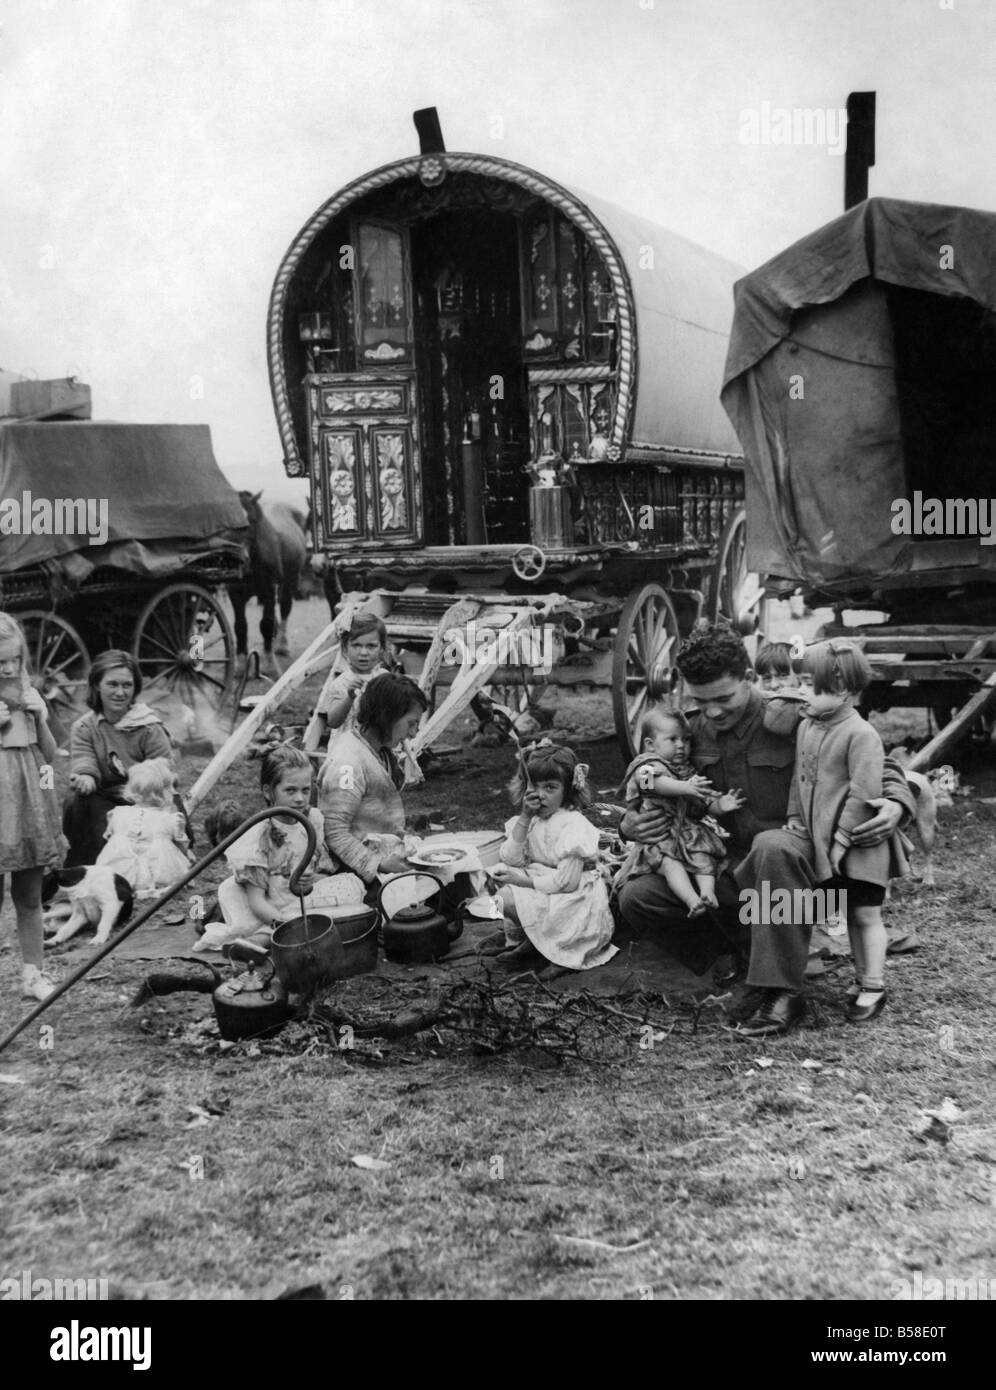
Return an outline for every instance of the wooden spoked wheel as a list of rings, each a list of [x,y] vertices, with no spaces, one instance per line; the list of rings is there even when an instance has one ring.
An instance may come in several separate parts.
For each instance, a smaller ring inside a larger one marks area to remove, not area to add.
[[[738,508],[729,518],[720,536],[709,596],[708,612],[709,620],[713,622],[724,616],[743,637],[748,638],[762,629],[764,617],[765,591],[762,577],[747,568],[746,531],[746,514],[744,508]]]
[[[640,723],[648,708],[671,694],[671,671],[679,640],[678,622],[673,605],[666,591],[658,584],[647,584],[631,592],[621,611],[614,644],[612,675],[613,703],[616,731],[624,758],[628,761],[636,754]]]
[[[173,714],[177,704],[187,705],[195,714],[205,709],[218,710],[234,676],[234,636],[227,616],[220,604],[209,592],[194,585],[179,583],[165,587],[149,601],[138,616],[131,649],[143,676],[143,699]]]
[[[88,675],[91,663],[87,648],[81,636],[71,624],[55,614],[32,610],[17,614],[17,619],[24,632],[29,652],[30,678],[47,703],[51,719],[51,730],[58,744],[66,745],[73,721],[87,711]]]

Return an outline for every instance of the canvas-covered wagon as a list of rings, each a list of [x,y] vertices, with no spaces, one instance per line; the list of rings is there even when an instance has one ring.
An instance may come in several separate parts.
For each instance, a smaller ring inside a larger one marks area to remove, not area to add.
[[[747,562],[774,595],[802,587],[810,604],[833,606],[838,620],[826,632],[842,632],[845,611],[880,610],[887,621],[847,625],[863,639],[876,676],[867,701],[871,708],[910,704],[931,707],[943,728],[917,761],[929,765],[996,702],[996,271],[996,213],[874,197],[784,251],[739,282],[722,398],[746,457]]]
[[[230,622],[217,588],[241,577],[245,561],[246,519],[240,501],[217,467],[207,426],[123,424],[85,421],[9,421],[0,422],[0,607],[16,616],[26,633],[35,679],[63,733],[84,708],[91,657],[110,647],[126,648],[135,656],[144,677],[143,698],[173,717],[184,704],[196,716],[221,704],[234,673],[234,643]]]
[[[738,268],[680,236],[523,166],[490,156],[439,152],[397,161],[363,176],[334,194],[309,220],[285,254],[271,296],[268,343],[271,384],[287,473],[310,480],[314,547],[352,600],[382,613],[413,674],[441,689],[418,742],[430,743],[482,685],[527,688],[537,675],[505,660],[460,666],[441,656],[447,631],[547,629],[556,657],[544,680],[612,685],[617,732],[628,755],[645,705],[668,690],[677,637],[711,604],[754,626],[758,596],[744,568],[741,462],[737,440],[717,401]]]

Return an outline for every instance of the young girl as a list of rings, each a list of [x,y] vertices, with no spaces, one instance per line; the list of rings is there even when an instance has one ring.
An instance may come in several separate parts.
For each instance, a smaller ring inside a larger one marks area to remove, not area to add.
[[[41,1001],[53,992],[54,985],[43,973],[43,929],[41,905],[41,884],[44,870],[61,865],[67,844],[60,831],[60,807],[50,778],[42,770],[55,759],[55,742],[48,727],[46,704],[27,678],[28,651],[22,630],[13,618],[0,612],[0,905],[2,901],[3,874],[9,873],[23,963],[22,986],[24,996]]]
[[[388,640],[385,624],[378,616],[367,614],[356,614],[340,639],[340,653],[325,683],[316,705],[314,718],[305,737],[305,748],[317,748],[325,738],[340,730],[355,732],[359,697],[369,680],[375,675],[388,669]]]
[[[855,703],[871,679],[871,669],[861,650],[851,641],[838,639],[817,643],[806,654],[805,667],[814,682],[798,732],[795,771],[788,809],[788,829],[812,840],[816,881],[846,891],[848,930],[857,979],[849,994],[848,1019],[857,1022],[867,1022],[879,1015],[887,1000],[884,977],[887,939],[880,909],[890,877],[903,872],[903,858],[889,842],[871,847],[851,846],[851,831],[869,818],[868,801],[882,796],[883,746],[877,731],[855,710]]]
[[[556,975],[564,968],[579,970],[605,964],[618,950],[611,943],[613,928],[606,887],[595,866],[599,838],[597,829],[575,808],[591,804],[585,769],[570,750],[545,741],[528,756],[525,779],[521,769],[509,788],[514,800],[522,800],[522,813],[506,823],[506,840],[500,852],[502,863],[489,872],[500,885],[507,948],[498,958],[514,964],[529,961],[536,949],[550,964],[542,974]]]
[[[707,812],[726,814],[741,808],[744,798],[737,792],[715,793],[706,778],[697,774],[688,760],[690,737],[689,724],[682,713],[653,708],[643,719],[640,736],[643,751],[627,768],[625,790],[627,810],[663,809],[669,813],[671,823],[657,843],[635,845],[617,875],[617,886],[636,874],[655,872],[663,876],[674,895],[689,908],[689,918],[697,917],[718,906],[714,885],[725,864],[727,834]]]
[[[219,885],[218,900],[224,923],[208,925],[194,949],[198,951],[212,951],[243,937],[266,946],[274,928],[282,920],[300,915],[300,901],[288,891],[288,879],[306,851],[307,837],[303,826],[293,818],[277,816],[254,826],[226,851],[226,859],[234,873]],[[266,805],[287,807],[307,815],[319,838],[313,867],[327,873],[333,869],[325,851],[323,816],[311,807],[312,763],[303,749],[281,744],[265,754],[261,763],[261,790]],[[364,883],[354,874],[341,874],[317,881],[311,873],[301,876],[300,887],[308,895],[307,910],[320,911],[323,906],[363,901]]]
[[[97,864],[111,868],[127,880],[137,898],[151,898],[186,873],[190,866],[186,848],[188,843],[183,816],[175,809],[176,778],[168,759],[160,757],[134,764],[128,771],[125,794],[131,805],[115,807],[107,818],[106,845],[97,858]]]

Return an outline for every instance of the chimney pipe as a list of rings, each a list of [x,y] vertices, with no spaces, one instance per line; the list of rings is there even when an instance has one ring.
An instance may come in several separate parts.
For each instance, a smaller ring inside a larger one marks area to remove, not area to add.
[[[417,109],[413,114],[413,118],[420,142],[420,153],[425,155],[445,152],[445,146],[436,107]]]
[[[868,197],[868,168],[875,165],[876,92],[853,92],[848,96],[846,107],[848,120],[845,156],[845,211]]]

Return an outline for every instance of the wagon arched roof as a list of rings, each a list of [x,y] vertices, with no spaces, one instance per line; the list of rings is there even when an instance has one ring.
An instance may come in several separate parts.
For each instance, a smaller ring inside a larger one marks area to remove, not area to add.
[[[447,175],[461,172],[506,180],[536,194],[568,216],[602,255],[615,292],[618,326],[618,404],[612,439],[629,454],[648,456],[699,452],[739,457],[737,438],[718,401],[733,312],[732,288],[742,269],[681,236],[603,200],[570,189],[527,167],[490,156],[451,153],[407,158],[379,168],[345,186],[317,210],[289,247],[275,279],[268,314],[268,351],[271,387],[288,472],[293,476],[305,473],[284,362],[285,327],[290,285],[312,245],[332,221],[359,200],[399,180],[418,178],[427,159],[444,160]]]

